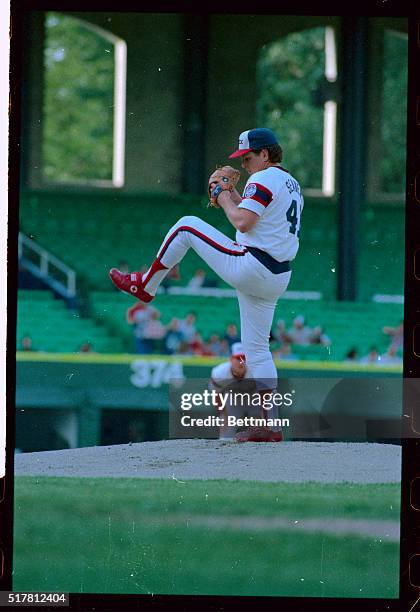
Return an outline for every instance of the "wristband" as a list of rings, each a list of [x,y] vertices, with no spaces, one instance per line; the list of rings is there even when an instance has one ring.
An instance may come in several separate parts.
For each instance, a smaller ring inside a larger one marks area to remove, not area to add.
[[[217,202],[217,199],[221,192],[225,190],[218,184],[213,190],[211,193],[211,197]]]

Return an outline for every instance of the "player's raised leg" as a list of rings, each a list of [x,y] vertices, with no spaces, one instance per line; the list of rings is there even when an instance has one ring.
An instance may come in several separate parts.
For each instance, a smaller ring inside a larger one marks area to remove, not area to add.
[[[235,287],[241,276],[241,266],[239,262],[246,254],[246,249],[236,243],[212,226],[199,218],[194,216],[185,216],[180,219],[168,232],[163,241],[156,258],[146,273],[142,275],[138,272],[124,274],[114,268],[110,272],[111,279],[118,288],[145,302],[151,301],[156,293],[158,287],[171,268],[181,261],[190,247],[226,282]]]

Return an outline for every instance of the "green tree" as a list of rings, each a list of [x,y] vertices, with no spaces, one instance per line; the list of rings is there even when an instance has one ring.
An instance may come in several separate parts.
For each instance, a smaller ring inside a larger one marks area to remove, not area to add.
[[[114,51],[113,44],[75,18],[49,12],[46,19],[46,42],[44,55],[45,71],[43,144],[44,176],[46,180],[56,182],[80,182],[92,180],[112,180],[113,132]]]
[[[257,77],[259,96],[257,103],[257,114],[258,124],[266,126],[274,130],[278,136],[284,151],[284,164],[296,177],[304,188],[322,188],[323,139],[323,108],[315,105],[313,98],[319,83],[324,76],[324,68],[325,28],[321,27],[291,34],[262,48],[257,66]]]

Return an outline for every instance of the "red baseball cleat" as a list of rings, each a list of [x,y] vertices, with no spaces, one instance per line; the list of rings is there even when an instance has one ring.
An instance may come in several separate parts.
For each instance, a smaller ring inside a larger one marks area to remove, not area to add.
[[[126,274],[113,267],[109,272],[109,275],[114,285],[119,289],[133,296],[143,302],[150,302],[155,296],[148,293],[144,290],[142,282],[142,273],[136,272]]]
[[[242,431],[238,432],[235,436],[235,440],[240,443],[245,442],[279,442],[283,441],[283,435],[282,431],[274,431],[266,427],[250,427],[249,429]]]

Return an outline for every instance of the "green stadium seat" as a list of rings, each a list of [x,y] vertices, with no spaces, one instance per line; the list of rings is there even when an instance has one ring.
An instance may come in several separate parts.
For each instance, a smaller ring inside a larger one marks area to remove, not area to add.
[[[385,351],[390,339],[382,331],[383,325],[397,325],[402,315],[402,306],[397,304],[384,304],[368,303],[354,309],[352,303],[324,301],[314,302],[299,300],[284,300],[279,301],[274,318],[274,327],[279,319],[283,319],[288,329],[292,324],[293,318],[299,314],[304,314],[310,326],[321,325],[332,341],[332,347],[309,346],[296,348],[296,353],[303,359],[342,360],[350,348],[356,344],[360,355],[366,354],[372,345],[376,345],[381,352]],[[161,320],[165,325],[173,318],[184,318],[190,310],[197,312],[197,327],[206,341],[213,332],[223,336],[228,323],[233,322],[240,328],[238,304],[236,298],[227,298],[210,300],[206,297],[190,296],[176,296],[164,294],[158,296],[153,304],[161,313]],[[120,335],[125,341],[127,346],[132,347],[132,328],[126,322],[125,316],[127,308],[134,303],[129,296],[115,292],[91,292],[91,316],[99,320],[113,333]],[[352,325],[349,329],[348,315],[352,311]]]
[[[57,194],[49,192],[23,193],[20,205],[20,222],[23,233],[35,235],[38,242],[77,271],[79,285],[84,288],[92,318],[117,340],[122,338],[125,347],[132,347],[132,330],[125,320],[125,312],[132,300],[114,290],[108,278],[108,269],[124,259],[133,270],[151,262],[165,234],[176,220],[183,215],[195,214],[211,223],[215,223],[214,211],[207,211],[204,198],[200,201],[194,196],[158,194],[115,194],[104,190],[99,194],[61,192]],[[404,216],[400,207],[378,206],[362,209],[361,216],[359,279],[359,303],[335,302],[337,278],[337,206],[307,197],[302,222],[302,236],[299,254],[294,262],[290,290],[322,291],[323,302],[280,300],[273,320],[285,319],[288,327],[295,315],[304,313],[310,326],[321,324],[333,341],[331,355],[344,355],[351,345],[357,344],[362,352],[372,345],[387,346],[388,338],[381,332],[383,325],[396,325],[402,316],[402,306],[397,304],[378,304],[370,301],[375,293],[402,294],[404,261]],[[221,300],[183,296],[159,295],[156,305],[162,312],[162,322],[167,323],[173,317],[184,317],[189,310],[197,311],[204,336],[212,332],[223,333],[227,323],[233,320],[239,327],[239,311],[235,298]],[[18,291],[18,319],[25,325],[42,325],[44,309],[42,292]],[[209,278],[218,278],[194,252],[190,251],[180,265],[182,278],[176,285],[185,285],[199,267],[205,269]],[[50,294],[47,314],[56,327],[64,306]],[[235,231],[223,215],[218,215],[217,224],[221,231],[234,238]],[[351,315],[353,328],[347,333],[347,318]],[[219,287],[228,286],[219,280]]]
[[[77,352],[82,344],[87,341],[91,342],[95,351],[100,352],[121,352],[124,348],[120,337],[111,335],[105,327],[101,327],[93,319],[82,319],[79,314],[68,310],[62,300],[55,299],[51,291],[19,290],[18,297],[17,330],[17,345],[18,351],[23,337],[28,334],[32,340],[34,350],[61,352]]]

